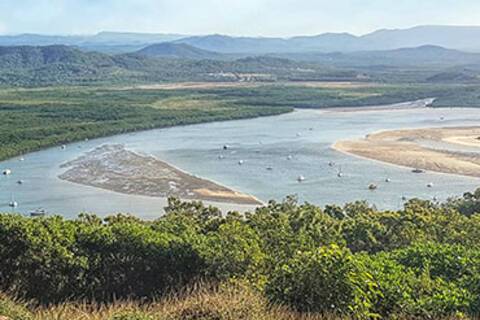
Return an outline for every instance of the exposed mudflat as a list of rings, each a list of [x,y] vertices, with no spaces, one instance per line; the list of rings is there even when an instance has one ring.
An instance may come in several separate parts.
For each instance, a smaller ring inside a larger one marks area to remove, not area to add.
[[[182,199],[211,201],[240,204],[260,204],[261,202],[252,196],[235,191],[210,181],[190,175],[152,156],[142,155],[126,149],[121,144],[103,145],[61,166],[69,169],[63,173],[58,178],[79,184],[86,185],[122,193],[158,197],[177,197]]]
[[[480,127],[459,127],[455,128],[438,128],[384,131],[368,135],[364,139],[339,141],[333,145],[334,149],[359,156],[398,165],[438,172],[476,177],[480,177]]]

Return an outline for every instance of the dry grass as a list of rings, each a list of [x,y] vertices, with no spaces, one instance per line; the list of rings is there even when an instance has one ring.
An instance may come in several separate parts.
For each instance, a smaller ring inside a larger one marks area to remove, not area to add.
[[[12,320],[137,320],[323,320],[334,319],[334,317],[311,316],[304,314],[297,314],[280,307],[271,307],[267,300],[255,291],[241,286],[229,286],[217,289],[197,288],[186,293],[168,297],[159,301],[143,304],[133,301],[123,301],[105,305],[84,303],[68,303],[47,307],[31,308],[25,303],[15,302],[4,296],[0,298],[0,314]]]
[[[123,301],[105,305],[84,303],[69,303],[47,307],[31,308],[25,303],[15,302],[5,296],[0,296],[0,320],[335,320],[348,319],[333,315],[329,316],[302,314],[296,313],[281,307],[272,307],[262,295],[255,291],[243,286],[228,286],[218,289],[196,288],[187,292],[166,298],[159,301],[144,304],[134,301]],[[410,318],[400,316],[394,318],[399,320]],[[451,317],[449,320],[466,318]]]

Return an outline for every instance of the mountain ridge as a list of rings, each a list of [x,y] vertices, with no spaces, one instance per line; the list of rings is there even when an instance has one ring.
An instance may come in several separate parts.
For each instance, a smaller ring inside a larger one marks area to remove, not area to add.
[[[331,52],[347,52],[379,50],[388,50],[409,47],[416,47],[424,45],[435,45],[463,51],[480,52],[480,43],[471,40],[480,38],[480,26],[455,26],[433,25],[422,25],[409,28],[399,29],[381,29],[359,36],[344,32],[334,33],[323,33],[315,35],[284,37],[265,37],[233,36],[217,34],[199,35],[188,35],[165,33],[145,33],[104,31],[93,35],[80,35],[64,36],[31,34],[9,35],[0,36],[0,45],[47,45],[60,44],[77,46],[83,50],[92,50],[109,53],[134,52],[153,44],[166,42],[183,43],[205,50],[231,54],[256,54],[317,51],[326,53]]]

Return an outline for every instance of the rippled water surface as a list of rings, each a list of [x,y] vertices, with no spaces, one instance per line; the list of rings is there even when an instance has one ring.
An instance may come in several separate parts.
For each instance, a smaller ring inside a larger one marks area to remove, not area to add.
[[[0,177],[0,211],[9,211],[8,203],[12,197],[19,203],[18,212],[26,213],[41,206],[52,213],[60,213],[68,217],[72,217],[83,211],[105,214],[119,212],[130,212],[146,218],[151,218],[161,215],[166,199],[120,194],[95,188],[78,185],[58,179],[61,164],[77,157],[86,151],[106,143],[120,143],[137,152],[154,155],[190,173],[210,179],[243,192],[252,194],[264,201],[271,199],[280,200],[290,194],[297,194],[300,200],[323,205],[329,203],[342,203],[364,198],[380,208],[395,208],[402,205],[402,196],[445,199],[480,186],[480,179],[435,173],[414,174],[408,169],[348,156],[330,149],[335,140],[361,137],[374,131],[389,129],[470,125],[478,125],[480,120],[480,109],[414,109],[412,110],[344,112],[309,110],[298,110],[292,113],[279,116],[247,120],[222,122],[154,130],[99,139],[68,145],[66,149],[54,148],[26,155],[24,162],[16,158],[0,163],[0,168],[10,168],[14,174]],[[376,191],[367,190],[371,182],[379,186]],[[247,208],[221,204],[222,209]],[[306,178],[301,184],[296,181],[299,175]],[[430,181],[434,184],[433,188],[425,187]],[[226,144],[231,147],[226,151],[221,147]],[[340,169],[343,174],[342,178],[336,177]],[[18,185],[17,180],[23,180],[24,184]],[[387,177],[391,179],[390,183],[384,182]],[[334,162],[335,166],[331,167],[328,162]],[[243,160],[243,165],[238,165],[239,160]]]

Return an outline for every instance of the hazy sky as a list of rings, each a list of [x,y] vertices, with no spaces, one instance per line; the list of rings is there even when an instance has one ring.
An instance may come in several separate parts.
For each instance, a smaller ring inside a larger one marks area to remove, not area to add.
[[[379,28],[401,28],[424,24],[480,25],[480,0],[475,0],[0,0],[0,34],[34,33],[63,34],[90,34],[105,30],[110,31],[124,31],[169,33],[202,34],[216,33],[238,35],[287,36],[305,34],[317,34],[325,32],[350,32],[356,34],[363,34]]]

